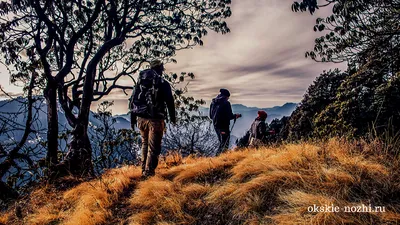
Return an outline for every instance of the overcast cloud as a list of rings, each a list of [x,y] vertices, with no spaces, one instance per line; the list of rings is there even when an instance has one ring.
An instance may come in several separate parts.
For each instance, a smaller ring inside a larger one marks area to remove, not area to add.
[[[179,52],[177,56],[178,64],[168,66],[168,69],[175,71],[190,71],[195,73],[196,79],[190,84],[190,91],[195,97],[204,99],[209,103],[222,87],[229,89],[232,95],[231,102],[243,104],[248,106],[269,107],[283,104],[287,102],[299,102],[308,87],[317,76],[324,70],[336,67],[339,65],[317,63],[304,57],[305,51],[312,49],[314,45],[314,39],[321,34],[313,32],[313,26],[317,17],[329,14],[329,8],[318,11],[316,15],[312,16],[308,13],[295,13],[291,11],[292,0],[243,0],[241,1],[233,1],[232,7],[233,15],[228,21],[232,31],[229,35],[223,35],[211,33],[205,40],[205,46],[186,51]]]
[[[178,64],[167,64],[167,72],[194,72],[197,78],[190,83],[189,89],[190,94],[197,98],[203,98],[209,104],[211,99],[217,95],[220,88],[228,88],[231,92],[231,102],[243,104],[248,106],[269,107],[283,104],[287,102],[299,102],[307,88],[322,71],[337,67],[339,65],[318,63],[304,57],[305,51],[312,49],[314,45],[314,38],[320,35],[312,30],[317,17],[329,13],[328,9],[319,10],[313,17],[308,13],[295,13],[291,11],[292,0],[234,0],[232,4],[233,16],[227,20],[232,32],[225,35],[209,32],[204,41],[204,46],[178,52],[177,56]],[[127,113],[127,101],[129,97],[120,92],[115,92],[107,98],[116,100],[113,114]],[[1,75],[0,84],[7,87],[8,79]]]

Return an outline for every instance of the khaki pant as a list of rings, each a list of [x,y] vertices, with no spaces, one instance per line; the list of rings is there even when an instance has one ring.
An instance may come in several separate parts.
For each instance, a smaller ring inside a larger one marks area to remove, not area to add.
[[[155,170],[158,164],[158,158],[161,152],[161,145],[162,139],[165,129],[165,124],[164,120],[160,119],[148,119],[138,117],[138,127],[140,131],[142,139],[142,148],[141,146],[142,154],[142,173],[145,175],[155,175]]]

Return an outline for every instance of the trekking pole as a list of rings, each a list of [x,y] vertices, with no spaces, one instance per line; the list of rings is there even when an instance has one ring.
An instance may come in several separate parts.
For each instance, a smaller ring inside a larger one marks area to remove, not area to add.
[[[237,118],[235,116],[234,122],[231,129],[230,128],[230,133],[231,133],[235,125]]]

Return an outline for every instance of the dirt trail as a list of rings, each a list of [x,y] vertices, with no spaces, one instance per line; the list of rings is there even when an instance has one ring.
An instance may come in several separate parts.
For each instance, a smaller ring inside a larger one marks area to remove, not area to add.
[[[111,212],[112,214],[110,219],[103,225],[127,225],[128,223],[128,218],[132,215],[132,211],[129,207],[129,201],[130,197],[135,190],[135,188],[138,184],[141,181],[136,178],[133,178],[129,184],[118,198],[111,207]]]

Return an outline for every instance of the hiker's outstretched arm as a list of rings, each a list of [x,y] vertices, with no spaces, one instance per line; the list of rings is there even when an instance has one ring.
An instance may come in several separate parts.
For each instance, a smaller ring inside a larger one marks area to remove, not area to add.
[[[176,114],[175,109],[174,96],[173,98],[171,87],[169,83],[168,82],[164,82],[164,91],[166,104],[168,109],[168,113],[170,118],[170,120],[172,123],[176,123]]]
[[[227,114],[226,114],[230,120],[237,118],[235,117],[237,116],[233,114],[232,109],[230,102],[227,102],[227,107],[226,111],[227,109]]]

